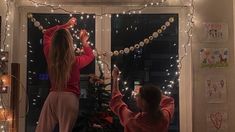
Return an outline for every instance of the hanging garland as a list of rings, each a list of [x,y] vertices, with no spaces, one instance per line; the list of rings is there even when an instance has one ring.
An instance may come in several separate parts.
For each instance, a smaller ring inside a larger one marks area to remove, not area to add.
[[[168,28],[171,24],[172,23],[174,22],[174,17],[170,17],[160,28],[155,31],[147,38],[146,38],[138,43],[131,46],[118,51],[119,50],[116,50],[112,52],[105,52],[103,53],[107,53],[111,55],[112,56],[116,56],[121,55],[125,53],[126,54],[128,54],[136,49],[140,49],[138,48],[143,47],[146,45],[150,44],[154,38],[155,39],[158,38],[160,34]],[[29,16],[28,17],[34,24],[34,26],[38,28],[43,34],[46,31],[40,23],[40,22],[35,19],[31,13],[27,15]]]

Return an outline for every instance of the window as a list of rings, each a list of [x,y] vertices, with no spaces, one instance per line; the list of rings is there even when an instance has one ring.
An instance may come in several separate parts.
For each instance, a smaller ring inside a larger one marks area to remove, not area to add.
[[[27,91],[29,104],[29,108],[28,113],[26,119],[26,128],[27,132],[31,132],[35,130],[37,120],[38,120],[43,104],[48,94],[50,86],[49,77],[48,77],[46,61],[43,52],[43,39],[42,41],[43,36],[42,32],[38,29],[30,19],[28,19],[28,30],[27,53]],[[67,14],[44,14],[36,13],[32,15],[45,29],[49,28],[58,24],[62,24],[66,23],[70,16]],[[95,41],[95,19],[92,18],[93,14],[87,14],[90,15],[90,19],[86,18],[85,17],[82,21],[78,21],[78,25],[73,28],[75,29],[70,32],[76,35],[77,30],[83,28],[90,32],[90,41],[94,43]],[[87,86],[87,74],[95,72],[95,62],[93,61],[90,65],[81,70],[81,83],[82,87],[81,92],[83,92]],[[80,47],[80,43],[78,39],[74,39],[74,44],[78,47]],[[76,18],[80,18],[80,15],[75,15]],[[75,36],[72,38],[76,38]]]
[[[177,62],[178,58],[178,40],[178,14],[135,14],[129,15],[120,15],[117,18],[114,14],[111,19],[111,47],[112,51],[119,51],[119,56],[112,56],[112,64],[116,64],[122,72],[121,77],[122,87],[122,91],[125,96],[124,97],[125,102],[129,105],[132,110],[138,111],[134,103],[131,98],[131,93],[136,83],[143,83],[150,82],[161,86],[162,91],[166,91],[166,95],[170,93],[175,99],[175,112],[173,121],[170,126],[169,132],[179,132],[179,92],[178,75],[175,73],[178,72]],[[124,51],[123,55],[120,50],[122,50],[131,46],[135,47],[135,44],[138,44],[142,41],[150,36],[164,25],[171,17],[174,17],[174,22],[161,33],[158,37],[154,39],[148,44],[144,46],[140,46],[133,51],[126,53]]]

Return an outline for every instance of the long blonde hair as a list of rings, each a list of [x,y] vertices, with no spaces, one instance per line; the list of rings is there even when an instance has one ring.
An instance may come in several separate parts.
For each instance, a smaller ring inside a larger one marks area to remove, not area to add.
[[[72,37],[70,33],[67,29],[61,29],[57,31],[56,31],[53,36],[51,46],[49,51],[48,70],[50,76],[51,82],[53,85],[57,90],[61,90],[65,87],[66,87],[67,82],[69,79],[72,66],[75,60],[75,56],[73,46],[73,41]]]

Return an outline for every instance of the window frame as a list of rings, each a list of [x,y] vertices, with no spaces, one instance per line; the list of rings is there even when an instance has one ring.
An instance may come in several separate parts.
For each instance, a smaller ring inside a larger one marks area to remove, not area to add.
[[[180,73],[179,94],[179,103],[180,127],[180,131],[185,132],[192,132],[192,99],[192,64],[191,45],[187,49],[187,54],[182,63],[182,68]],[[15,61],[21,64],[20,69],[21,70],[20,75],[21,81],[26,87],[26,83],[27,59],[27,13],[46,13],[50,12],[50,8],[46,7],[34,8],[36,7],[29,5],[30,6],[23,5],[25,6],[19,6],[18,12],[19,22],[18,29],[15,33],[20,35],[16,37],[16,41],[13,48],[18,50],[14,56],[15,57]],[[184,55],[184,49],[182,46],[187,43],[188,35],[184,32],[187,28],[187,18],[188,8],[183,6],[182,7],[158,7],[153,8],[149,7],[142,11],[143,15],[145,13],[177,13],[179,17],[179,55],[180,57]],[[96,28],[95,41],[97,50],[101,51],[111,51],[111,20],[108,16],[101,19],[97,17],[95,24]],[[72,11],[74,10],[89,13],[93,13],[98,15],[108,13],[122,13],[122,11],[127,10],[133,8],[135,9],[139,7],[135,6],[115,6],[109,7],[98,5],[84,6],[81,5],[77,6],[64,6],[65,9]],[[21,88],[19,97],[21,101],[19,105],[19,125],[18,131],[25,131],[26,121],[25,117],[27,110],[26,105],[27,107],[26,93],[26,89]],[[105,60],[111,65],[111,58],[109,55]],[[57,10],[53,13],[65,13],[65,12]],[[98,73],[97,66],[96,67],[96,73]]]

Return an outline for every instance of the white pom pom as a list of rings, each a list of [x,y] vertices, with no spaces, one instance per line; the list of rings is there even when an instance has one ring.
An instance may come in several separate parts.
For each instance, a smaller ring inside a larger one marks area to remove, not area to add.
[[[130,48],[125,48],[124,51],[124,53],[128,54],[130,50],[128,49]]]
[[[114,56],[118,56],[119,54],[119,52],[118,51],[114,51]]]
[[[161,28],[163,30],[167,29],[166,28],[166,25],[162,25]]]
[[[150,41],[147,37],[145,40],[144,38],[144,43],[147,44],[149,44]]]
[[[36,21],[35,20],[34,25],[35,27],[39,27],[40,26],[40,22]]]
[[[39,30],[43,30],[43,26],[39,26],[39,28],[38,26]]]
[[[169,20],[169,22],[172,22],[170,23],[174,22],[174,18],[172,17],[170,17]]]
[[[165,24],[167,27],[170,26],[170,22],[168,21],[166,22],[165,23]]]
[[[158,32],[155,32],[152,34],[153,38],[157,38],[158,36]]]
[[[159,34],[162,33],[162,29],[158,29],[157,31]]]
[[[124,51],[122,50],[119,51],[120,54],[124,54]]]
[[[31,18],[31,21],[34,22],[37,20],[35,18]]]
[[[31,19],[33,16],[30,12],[27,16],[27,17]]]
[[[130,46],[130,51],[134,51],[134,47],[132,46]]]
[[[137,49],[141,48],[140,47],[140,45],[138,44],[136,44],[133,46]]]

